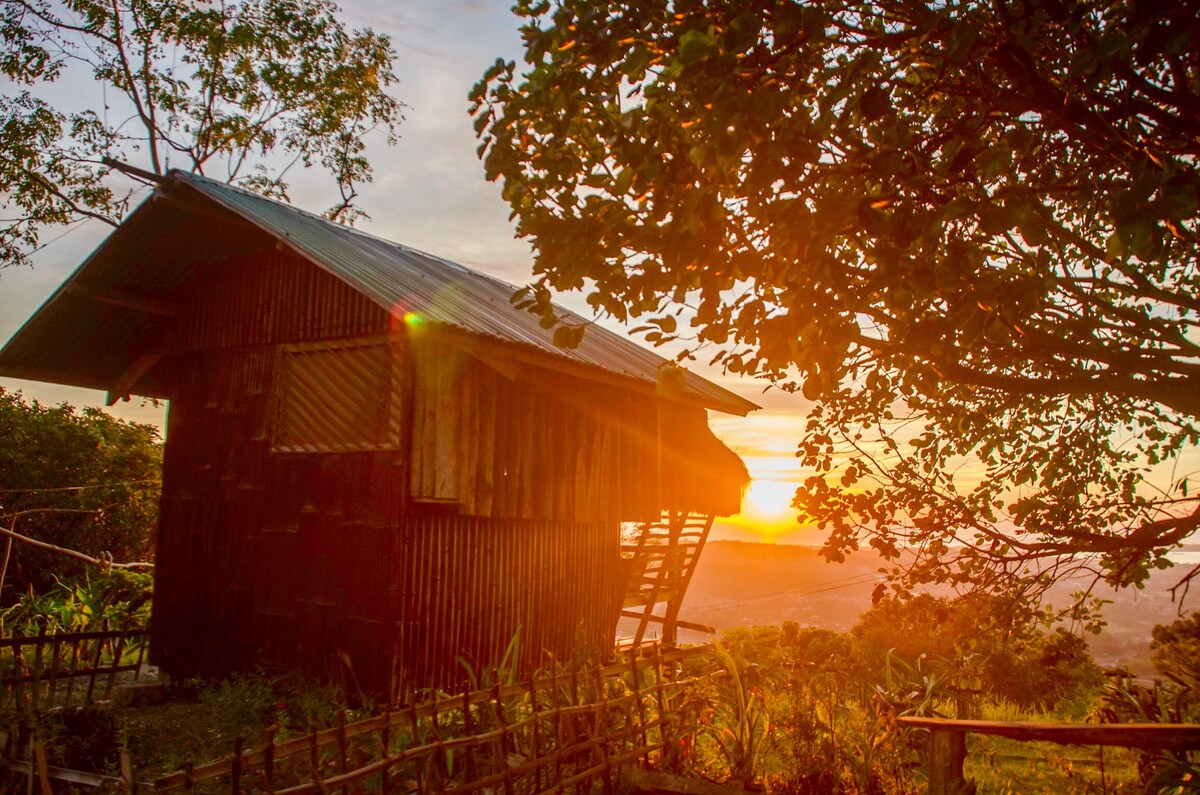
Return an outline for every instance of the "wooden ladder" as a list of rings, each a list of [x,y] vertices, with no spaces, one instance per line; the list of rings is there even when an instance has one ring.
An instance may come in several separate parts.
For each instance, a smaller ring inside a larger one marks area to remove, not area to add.
[[[714,634],[716,630],[710,626],[679,620],[678,614],[695,568],[713,523],[713,516],[667,510],[657,521],[642,525],[636,544],[622,545],[622,552],[631,558],[631,572],[620,616],[639,619],[633,639],[621,643],[622,648],[640,648],[645,641],[647,628],[653,623],[662,625],[662,645],[669,648],[676,645],[677,628],[690,629]],[[665,605],[662,614],[654,611],[658,605]]]

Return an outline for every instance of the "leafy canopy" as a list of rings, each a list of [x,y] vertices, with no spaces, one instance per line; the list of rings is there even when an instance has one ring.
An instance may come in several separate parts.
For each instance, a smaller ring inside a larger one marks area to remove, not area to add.
[[[266,194],[286,198],[285,174],[297,164],[320,167],[334,177],[341,198],[328,215],[351,222],[360,212],[353,207],[357,185],[372,179],[363,136],[377,129],[392,143],[401,117],[401,104],[385,90],[395,81],[389,38],[369,30],[349,30],[337,19],[338,7],[328,0],[110,0],[6,0],[0,7],[0,73],[10,82],[0,98],[0,206],[0,266],[25,262],[46,229],[91,217],[115,225],[130,205],[131,191],[110,177],[105,158],[123,161],[159,176],[172,167],[226,179]],[[77,87],[90,81],[95,85],[80,93]]]
[[[1200,505],[1177,461],[1200,440],[1197,248],[1200,129],[1200,17],[1193,3],[1014,0],[917,3],[900,0],[664,0],[636,2],[523,2],[525,64],[496,62],[473,92],[481,156],[537,252],[534,300],[547,315],[549,290],[585,290],[592,307],[621,319],[641,317],[650,342],[681,340],[736,373],[761,375],[815,403],[798,455],[812,473],[795,498],[800,517],[830,531],[825,553],[835,560],[866,542],[904,565],[907,583],[939,580],[984,585],[1041,584],[1076,567],[1134,584],[1200,525]]]

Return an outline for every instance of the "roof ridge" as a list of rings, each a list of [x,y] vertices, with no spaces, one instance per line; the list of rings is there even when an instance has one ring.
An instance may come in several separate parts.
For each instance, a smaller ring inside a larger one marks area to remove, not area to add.
[[[566,349],[553,344],[553,336],[536,315],[516,307],[511,299],[520,288],[502,279],[452,260],[328,219],[288,203],[201,175],[172,169],[169,175],[286,243],[303,256],[371,298],[385,310],[393,310],[398,303],[412,306],[430,321],[535,350],[557,358],[654,384],[663,365],[671,365],[671,360],[624,335],[570,309],[554,304],[557,316],[566,322],[590,327],[581,345]],[[742,414],[759,406],[685,368],[690,394],[713,407]]]
[[[197,180],[219,190],[230,190],[252,199],[264,201],[326,225],[335,230],[364,237],[406,252],[426,257],[458,270],[486,279],[502,286],[520,289],[519,286],[491,274],[476,269],[441,255],[431,253],[359,228],[328,219],[323,216],[290,203],[242,187],[235,184],[214,179],[200,173],[184,171],[180,169],[171,169],[168,173],[186,181]],[[570,310],[565,310],[573,315],[579,316]]]

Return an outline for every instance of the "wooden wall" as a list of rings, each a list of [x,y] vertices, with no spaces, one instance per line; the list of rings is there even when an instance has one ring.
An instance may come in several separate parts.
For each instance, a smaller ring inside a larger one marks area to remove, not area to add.
[[[659,516],[658,402],[655,396],[524,365],[509,377],[447,342],[416,338],[411,344],[414,371],[411,490],[414,498],[455,501],[466,514],[515,518],[560,518],[575,521],[649,521]]]
[[[153,658],[173,673],[211,675],[263,665],[286,669],[292,665],[317,676],[349,675],[340,653],[350,657],[355,678],[364,687],[388,688],[398,667],[411,683],[456,685],[466,673],[456,660],[461,656],[479,665],[496,662],[520,626],[526,664],[534,663],[544,650],[566,657],[580,644],[606,649],[611,643],[623,585],[618,528],[614,523],[471,517],[405,500],[407,463],[403,453],[271,454],[263,421],[269,347],[195,355],[182,367],[188,383],[171,402],[158,547]]]

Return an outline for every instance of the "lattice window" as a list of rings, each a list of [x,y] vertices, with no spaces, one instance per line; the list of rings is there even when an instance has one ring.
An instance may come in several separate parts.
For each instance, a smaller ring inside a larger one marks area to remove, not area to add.
[[[275,416],[272,450],[276,452],[347,452],[398,449],[400,442],[401,397],[397,348],[384,341],[340,341],[286,346],[281,349],[276,385]]]

